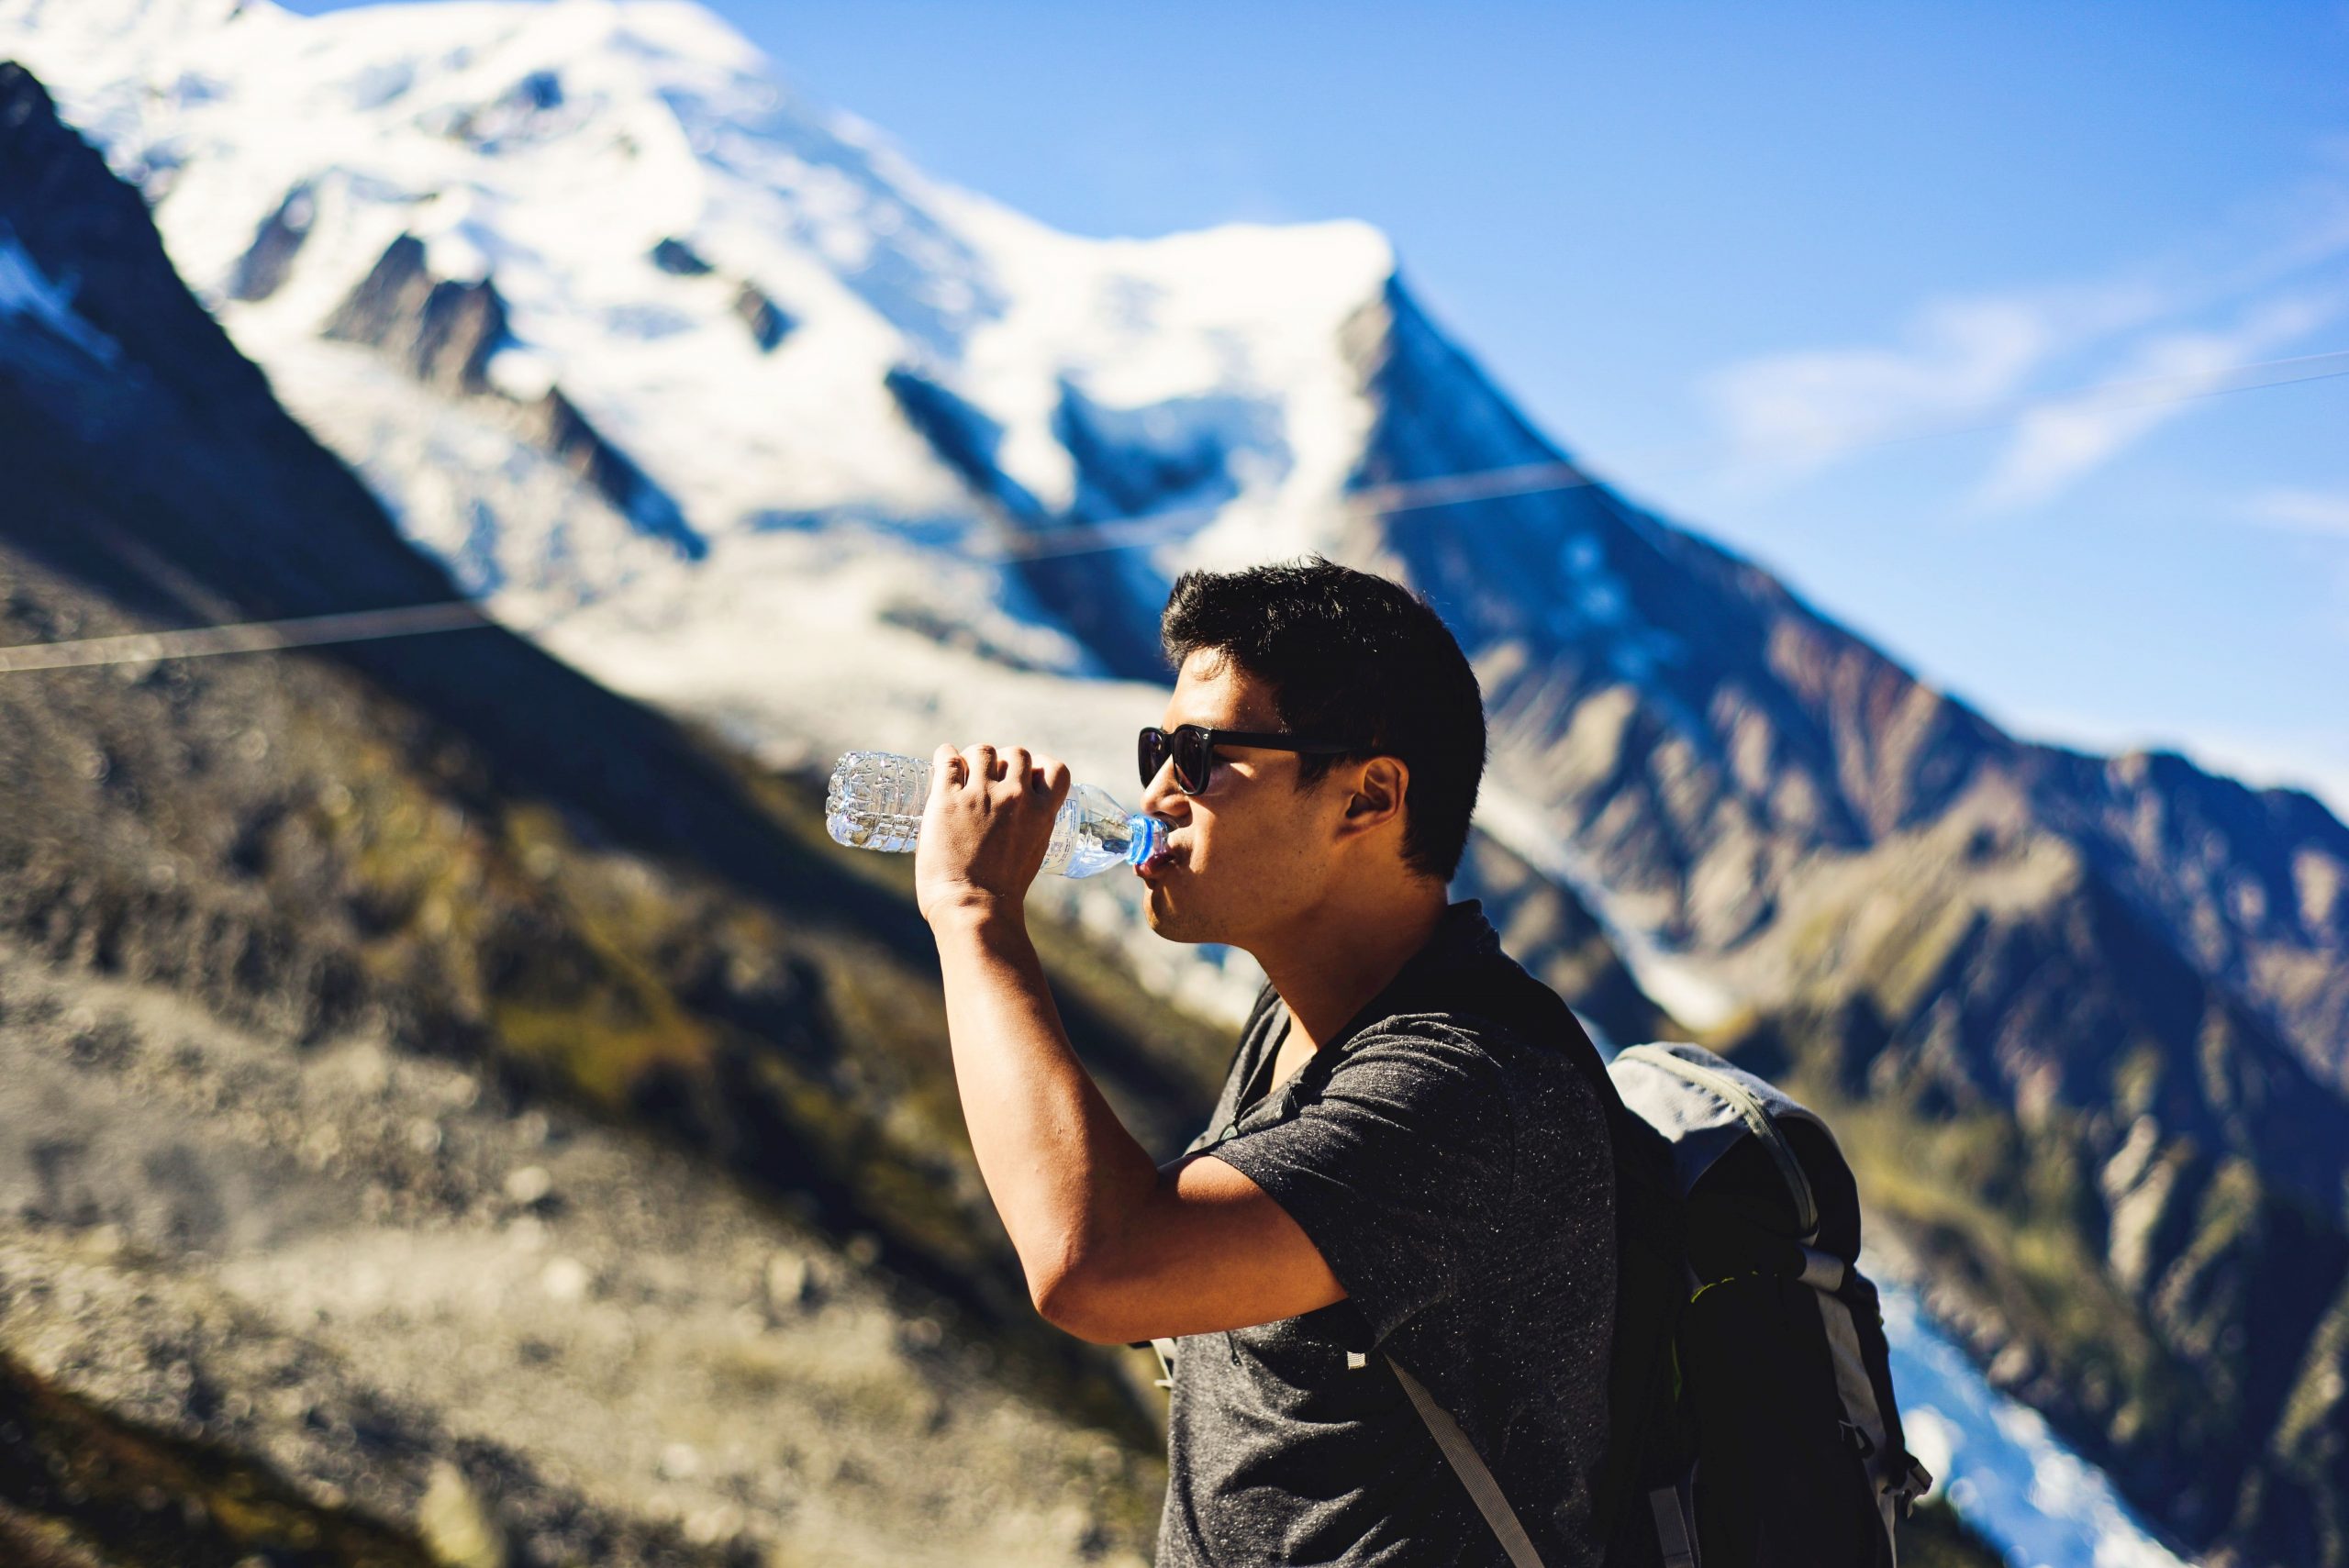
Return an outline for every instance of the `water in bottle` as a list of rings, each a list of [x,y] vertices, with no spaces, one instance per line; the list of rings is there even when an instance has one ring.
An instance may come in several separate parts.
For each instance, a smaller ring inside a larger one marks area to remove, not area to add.
[[[930,791],[930,762],[886,752],[852,751],[841,757],[830,777],[825,809],[827,830],[841,844],[883,851],[913,851]],[[1041,870],[1072,877],[1089,876],[1119,865],[1140,865],[1162,845],[1166,825],[1147,815],[1128,813],[1109,794],[1092,784],[1073,784],[1057,815]]]

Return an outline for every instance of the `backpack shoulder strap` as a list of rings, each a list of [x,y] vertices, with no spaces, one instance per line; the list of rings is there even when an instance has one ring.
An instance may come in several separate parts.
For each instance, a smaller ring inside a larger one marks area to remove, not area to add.
[[[1390,1367],[1516,1568],[1542,1568],[1542,1559],[1489,1470],[1454,1418],[1437,1403],[1422,1385],[1389,1356]]]

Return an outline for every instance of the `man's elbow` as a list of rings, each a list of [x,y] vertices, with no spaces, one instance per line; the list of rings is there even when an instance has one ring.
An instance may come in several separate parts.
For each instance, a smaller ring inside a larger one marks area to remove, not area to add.
[[[1127,1344],[1141,1337],[1122,1321],[1108,1290],[1104,1289],[1098,1272],[1074,1262],[1030,1274],[1030,1296],[1037,1312],[1051,1325],[1089,1342],[1107,1345]]]

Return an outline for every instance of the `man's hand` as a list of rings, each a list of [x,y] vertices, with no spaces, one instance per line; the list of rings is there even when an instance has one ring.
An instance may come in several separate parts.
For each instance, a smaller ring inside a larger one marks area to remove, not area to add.
[[[1040,870],[1056,816],[1072,785],[1068,768],[1057,759],[1014,746],[998,754],[995,747],[981,743],[960,751],[943,744],[933,753],[930,788],[915,849],[917,907],[930,922],[958,910],[1018,909]]]

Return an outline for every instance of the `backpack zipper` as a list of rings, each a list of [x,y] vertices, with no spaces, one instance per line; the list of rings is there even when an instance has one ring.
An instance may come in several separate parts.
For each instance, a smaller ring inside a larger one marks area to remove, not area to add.
[[[1736,1112],[1773,1157],[1793,1197],[1803,1238],[1815,1236],[1820,1221],[1813,1191],[1800,1164],[1762,1103],[1747,1088],[1724,1075],[1657,1047],[1638,1046],[1622,1053],[1668,1071],[1692,1084],[1720,1095]]]

